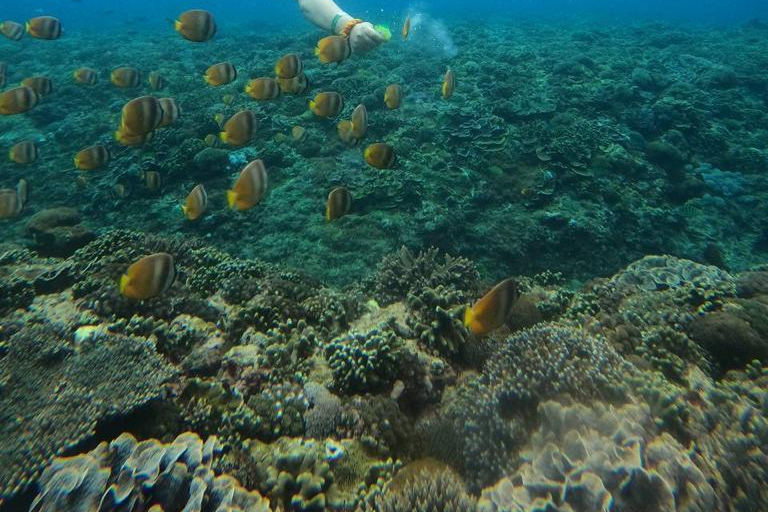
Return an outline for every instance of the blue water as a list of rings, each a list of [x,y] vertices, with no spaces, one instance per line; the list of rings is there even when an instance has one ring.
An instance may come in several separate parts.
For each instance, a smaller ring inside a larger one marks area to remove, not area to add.
[[[608,23],[622,23],[642,21],[654,21],[716,25],[738,24],[753,19],[768,20],[768,3],[764,0],[710,0],[706,1],[688,0],[667,1],[659,0],[476,0],[422,1],[416,2],[404,0],[340,0],[341,7],[353,14],[376,22],[385,23],[401,20],[404,12],[427,12],[434,17],[453,18],[476,18],[480,24],[490,20],[509,22],[531,19],[553,20],[557,19],[598,20]],[[212,10],[221,22],[246,24],[256,29],[272,30],[276,27],[293,27],[303,21],[294,0],[233,0],[223,1],[199,0],[192,2],[177,0],[148,1],[144,0],[3,0],[0,17],[22,21],[36,14],[47,14],[59,17],[67,30],[113,30],[117,27],[136,29],[151,29],[167,25],[180,11],[192,8],[202,8]]]

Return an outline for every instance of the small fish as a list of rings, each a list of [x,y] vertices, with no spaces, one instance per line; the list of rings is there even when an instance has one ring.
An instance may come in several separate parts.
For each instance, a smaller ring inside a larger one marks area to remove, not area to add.
[[[25,86],[22,86],[11,89],[9,89],[0,93],[0,114],[5,115],[11,115],[25,112],[35,107],[39,100],[39,95],[31,88]]]
[[[53,88],[52,82],[50,78],[42,76],[36,76],[23,79],[20,86],[25,86],[32,89],[41,97],[47,96],[52,92]]]
[[[204,139],[204,144],[209,147],[212,147],[216,148],[220,147],[222,143],[221,142],[220,140],[216,135],[212,134],[208,134]]]
[[[348,189],[344,187],[337,187],[330,192],[328,198],[325,213],[325,217],[328,222],[338,219],[349,213],[352,203],[352,196]]]
[[[154,71],[149,73],[148,78],[148,83],[151,90],[156,91],[160,91],[164,89],[168,86],[168,82],[158,71]]]
[[[449,67],[445,74],[441,89],[442,97],[445,99],[449,99],[453,95],[455,87],[455,74]]]
[[[26,32],[31,36],[39,39],[52,40],[58,39],[61,35],[62,31],[60,22],[57,18],[48,16],[41,16],[39,17],[31,18],[25,23]]]
[[[411,22],[410,16],[407,16],[402,27],[402,31],[401,32],[403,40],[407,40],[409,35],[410,30]]]
[[[255,131],[258,127],[258,121],[254,113],[248,110],[244,110],[236,113],[225,122],[220,133],[220,137],[221,141],[229,145],[236,146],[241,146],[247,144],[252,138]]]
[[[209,67],[204,74],[204,79],[206,83],[212,86],[222,86],[230,83],[237,78],[237,72],[233,64],[229,62],[220,62]]]
[[[314,99],[309,102],[309,109],[316,115],[322,117],[334,117],[339,114],[343,107],[343,100],[340,94],[333,92],[321,92],[316,95]]]
[[[297,76],[292,78],[278,78],[277,81],[281,92],[285,94],[300,94],[307,90],[309,84],[305,74],[302,73]]]
[[[208,198],[205,188],[202,184],[197,184],[188,195],[184,203],[181,207],[183,213],[188,220],[193,221],[199,219],[205,212],[207,208]]]
[[[172,125],[178,118],[181,112],[180,108],[174,99],[169,97],[165,97],[158,100],[159,101],[163,112],[160,123],[158,124],[158,128]]]
[[[366,147],[364,151],[364,158],[367,163],[372,166],[381,169],[387,169],[393,167],[395,160],[395,155],[393,147],[385,143],[375,143]]]
[[[263,198],[266,192],[268,184],[268,177],[267,172],[262,160],[258,159],[247,164],[241,172],[233,188],[227,192],[227,201],[230,208],[241,211],[249,209],[259,203]]]
[[[18,197],[23,207],[27,203],[28,197],[28,184],[27,180],[22,178],[18,181],[16,189]]]
[[[402,88],[399,84],[391,84],[386,88],[384,97],[384,101],[386,105],[389,109],[398,109],[401,105],[403,93]]]
[[[125,274],[121,277],[119,287],[122,295],[130,299],[143,300],[155,297],[167,291],[173,283],[175,278],[174,259],[169,253],[155,253],[141,258],[129,266]]]
[[[119,199],[123,199],[129,196],[129,192],[124,184],[119,183],[112,186],[112,194],[115,198]]]
[[[162,106],[159,100],[152,96],[143,96],[134,99],[126,103],[122,108],[121,129],[129,134],[140,135],[145,135],[153,131],[161,122],[164,114]]]
[[[122,128],[121,128],[116,131],[114,135],[116,140],[121,144],[125,146],[136,146],[141,145],[151,140],[153,136],[153,131],[146,134],[138,135],[132,133]]]
[[[517,284],[513,279],[509,278],[499,283],[494,287],[471,307],[465,310],[464,324],[473,334],[480,335],[491,332],[504,324],[512,306],[519,296]]]
[[[174,22],[174,29],[183,37],[188,40],[195,42],[204,42],[209,40],[215,35],[217,28],[213,15],[209,12],[204,10],[188,10],[179,15],[178,19]]]
[[[226,94],[222,96],[222,101],[227,105],[231,105],[235,102],[236,98],[236,96],[232,94]]]
[[[218,113],[214,115],[214,120],[219,128],[222,128],[225,122],[226,122],[226,118],[224,114],[222,113]]]
[[[0,219],[7,219],[15,217],[19,215],[23,208],[23,202],[16,189],[4,188],[0,190]]]
[[[368,116],[366,107],[362,104],[360,104],[354,109],[351,117],[352,129],[352,137],[357,140],[361,139],[366,135],[368,124]]]
[[[270,78],[257,78],[249,81],[246,85],[244,90],[248,95],[257,100],[268,100],[276,98],[280,93],[280,88],[277,80]]]
[[[6,75],[7,71],[7,63],[3,61],[0,61],[0,75]]]
[[[290,79],[299,76],[303,70],[303,64],[300,57],[296,53],[291,53],[285,55],[279,59],[275,65],[274,69],[276,77],[282,79]]]
[[[16,163],[25,165],[33,163],[37,158],[38,154],[36,144],[30,140],[24,140],[14,145],[9,151],[9,159]]]
[[[303,142],[307,139],[308,135],[307,131],[304,127],[296,125],[292,127],[291,131],[291,135],[292,139],[296,142]]]
[[[75,81],[80,84],[89,85],[95,85],[98,80],[98,74],[95,70],[88,68],[79,68],[73,72],[73,77]]]
[[[351,54],[351,48],[349,38],[335,35],[331,35],[323,38],[319,41],[315,50],[315,54],[322,63],[327,63],[340,62],[348,58]]]
[[[353,122],[349,120],[340,120],[337,125],[337,131],[340,139],[345,143],[351,145],[355,145],[357,141],[353,134],[354,130]]]
[[[84,148],[77,153],[74,158],[74,166],[80,170],[94,170],[104,166],[108,163],[111,157],[110,153],[106,146],[98,144]]]
[[[18,41],[22,38],[24,31],[24,27],[20,24],[16,22],[12,21],[5,21],[0,23],[0,33],[1,33],[8,38],[14,41]]]
[[[143,170],[142,173],[142,178],[147,189],[153,192],[157,191],[161,188],[162,184],[162,180],[161,176],[159,172],[154,170]]]
[[[141,74],[138,69],[128,66],[114,68],[110,75],[111,82],[116,86],[122,88],[134,88],[139,86],[141,81]]]

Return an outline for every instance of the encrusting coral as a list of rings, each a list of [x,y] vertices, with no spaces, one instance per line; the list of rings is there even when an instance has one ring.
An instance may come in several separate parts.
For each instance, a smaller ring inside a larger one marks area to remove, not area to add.
[[[31,484],[53,457],[92,437],[98,424],[118,414],[126,414],[163,394],[163,384],[175,375],[175,370],[158,355],[153,345],[142,339],[104,333],[98,333],[78,343],[63,339],[50,326],[30,324],[22,326],[8,338],[7,351],[0,360],[0,433],[4,439],[0,457],[0,495],[11,495]]]

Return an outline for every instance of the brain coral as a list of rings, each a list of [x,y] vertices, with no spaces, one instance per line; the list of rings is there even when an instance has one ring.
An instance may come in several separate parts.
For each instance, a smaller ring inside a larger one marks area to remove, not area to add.
[[[98,422],[122,413],[126,414],[162,393],[162,383],[174,375],[173,369],[158,356],[153,345],[145,340],[125,336],[97,335],[77,345],[59,338],[51,328],[41,325],[27,325],[10,338],[7,353],[0,361],[0,436],[4,440],[0,449],[0,489],[2,496],[18,492],[35,479],[43,468],[52,458],[91,436]]]
[[[663,512],[724,510],[724,502],[711,482],[706,466],[667,433],[656,435],[647,406],[628,404],[618,409],[598,403],[592,407],[581,405],[566,405],[550,401],[538,406],[543,423],[521,455],[522,464],[514,474],[483,490],[478,508],[482,512],[529,512],[545,510],[553,512],[588,512],[653,510]]]
[[[40,491],[30,507],[30,512],[80,511],[97,510],[105,512],[114,511],[136,512],[147,510],[154,512],[180,510],[187,512],[269,512],[269,502],[255,491],[248,492],[233,478],[227,475],[215,476],[211,468],[212,459],[218,450],[216,438],[212,437],[204,442],[195,434],[187,432],[180,435],[170,444],[163,444],[154,439],[139,442],[129,434],[123,434],[108,444],[104,442],[91,452],[67,458],[57,458],[44,472],[40,479]]]

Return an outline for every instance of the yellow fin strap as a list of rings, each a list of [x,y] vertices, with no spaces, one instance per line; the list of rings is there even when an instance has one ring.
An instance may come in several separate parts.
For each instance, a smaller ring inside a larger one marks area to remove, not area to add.
[[[342,37],[349,38],[351,32],[354,27],[359,24],[364,22],[362,19],[353,19],[346,23],[340,34]]]

